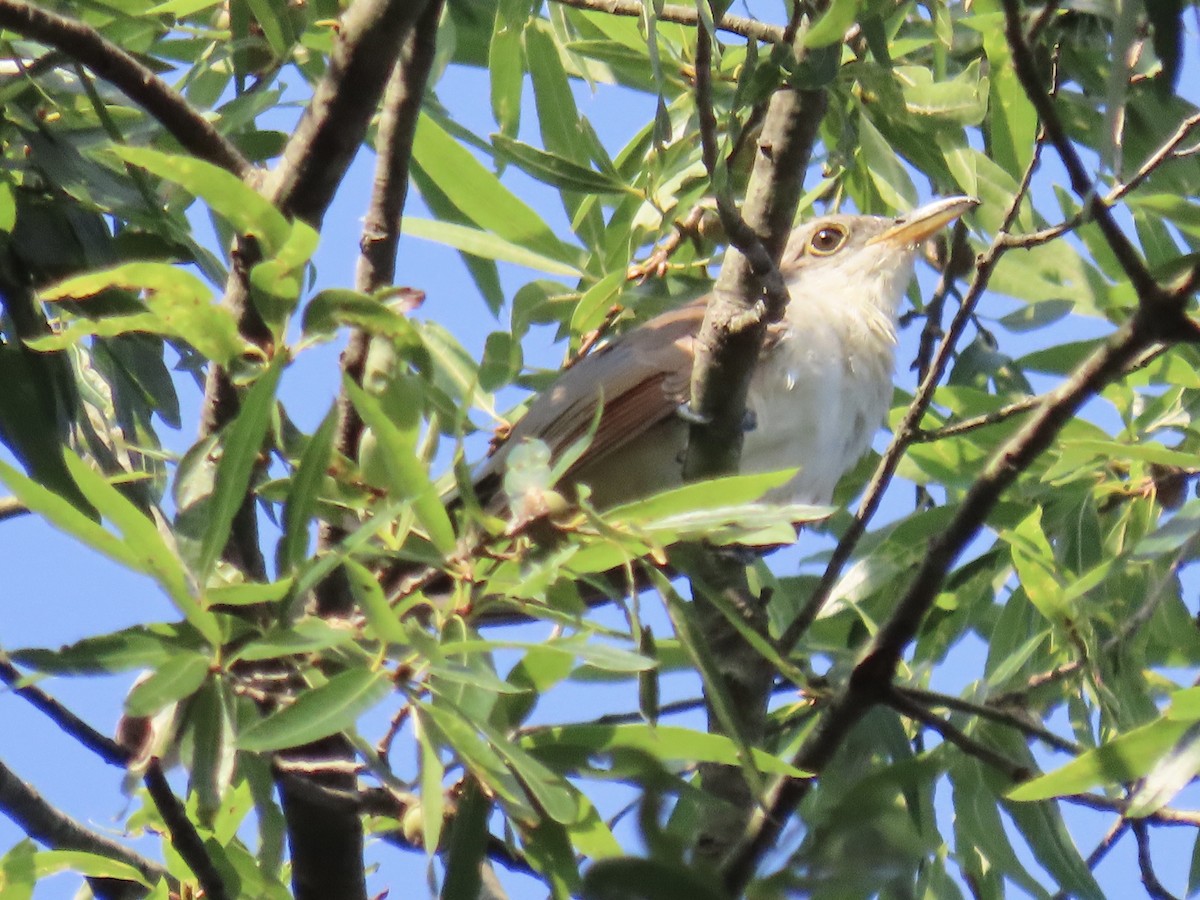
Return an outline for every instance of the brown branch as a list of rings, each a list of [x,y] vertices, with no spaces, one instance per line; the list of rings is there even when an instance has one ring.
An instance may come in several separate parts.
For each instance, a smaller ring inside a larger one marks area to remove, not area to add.
[[[81,851],[94,854],[126,864],[137,870],[152,884],[166,878],[175,890],[178,884],[165,868],[106,836],[93,831],[53,806],[0,761],[0,810],[31,838],[52,849]],[[89,878],[89,883],[95,896],[112,900],[125,900],[144,896],[150,891],[138,883],[112,878]]]
[[[959,697],[914,687],[894,686],[892,690],[907,699],[931,707],[942,707],[976,716],[1013,728],[1058,750],[1075,755],[1082,753],[1084,749],[1076,743],[1061,737],[1032,719],[999,707],[990,702],[972,702]]]
[[[1019,782],[1028,779],[1032,773],[1028,767],[1009,759],[971,737],[948,721],[934,714],[925,706],[906,693],[893,687],[885,692],[883,702],[905,716],[914,720],[936,732],[947,742],[957,747],[965,753],[1004,774],[1010,781]]]
[[[34,685],[22,685],[23,675],[9,660],[6,654],[0,653],[0,680],[9,685],[13,692],[28,702],[44,714],[62,730],[110,765],[125,768],[133,760],[132,752],[82,720],[58,701]]]
[[[1081,793],[1059,797],[1062,801],[1092,809],[1118,812],[1123,816],[1127,814],[1130,804],[1128,800],[1091,793]],[[1200,828],[1200,812],[1179,810],[1164,807],[1143,817],[1145,821],[1158,825]]]
[[[279,166],[270,173],[264,192],[283,211],[318,227],[353,157],[357,154],[406,38],[428,6],[428,0],[356,0],[342,17],[327,69],[285,149]]]
[[[140,106],[157,121],[191,154],[221,167],[244,179],[248,178],[255,169],[233,143],[223,136],[208,120],[169,85],[130,54],[105,38],[91,26],[17,0],[0,0],[0,26],[55,49],[86,66],[100,78],[111,84]]]
[[[685,478],[694,479],[735,471],[740,457],[747,392],[767,324],[780,320],[789,295],[776,266],[787,241],[802,189],[803,179],[828,99],[822,90],[802,91],[785,85],[772,94],[759,140],[741,216],[733,217],[722,211],[722,222],[732,245],[727,252],[696,345],[696,357],[691,379],[690,408],[693,420],[684,468]],[[703,107],[701,73],[697,65],[697,107]],[[792,47],[799,58],[803,51],[797,40]],[[703,47],[710,38],[705,32],[697,47]],[[715,167],[715,157],[706,150],[707,161]]]
[[[29,513],[29,508],[15,497],[7,497],[0,499],[0,521],[19,517]]]
[[[226,889],[221,874],[216,868],[202,839],[188,816],[185,808],[172,791],[157,759],[151,759],[143,776],[144,783],[168,830],[172,846],[192,871],[203,890],[207,900],[229,900],[230,895]]]
[[[376,163],[372,193],[362,229],[355,279],[356,290],[370,294],[393,283],[403,210],[406,202],[412,147],[426,86],[436,51],[437,28],[443,4],[441,0],[432,0],[405,41],[385,92],[376,138]],[[343,457],[357,459],[364,424],[345,391],[340,391],[337,400],[338,424],[334,450]],[[316,589],[316,607],[319,615],[346,614],[354,606],[341,568]],[[372,337],[367,331],[354,329],[340,360],[343,374],[360,386]],[[324,550],[342,541],[346,532],[335,522],[321,522],[317,546]]]
[[[785,28],[748,18],[726,14],[714,24],[717,30],[738,34],[749,39],[778,44],[788,41]],[[600,12],[616,16],[643,17],[644,7],[640,0],[554,0],[562,5],[582,10]],[[665,5],[654,14],[658,20],[695,27],[700,22],[695,7],[675,5]]]
[[[1144,819],[1130,819],[1130,826],[1136,839],[1138,863],[1143,885],[1148,896],[1157,900],[1176,900],[1175,896],[1168,891],[1158,878],[1154,871],[1151,853],[1148,825]]]
[[[328,66],[284,151],[279,165],[264,180],[261,190],[281,211],[318,227],[350,162],[360,146],[404,39],[426,6],[427,0],[356,0],[341,18]],[[239,333],[271,355],[274,337],[249,300],[248,272],[259,256],[251,242],[240,243],[222,302],[238,319]],[[257,517],[253,496],[248,494],[235,517],[224,558],[256,581],[266,578],[266,566],[258,539]],[[200,435],[212,435],[235,417],[240,407],[239,393],[222,366],[209,366],[200,418]]]
[[[1170,307],[1171,297],[1154,279],[1131,241],[1120,228],[1109,209],[1096,193],[1096,187],[1058,116],[1052,100],[1043,87],[1032,52],[1026,40],[1021,21],[1021,10],[1018,0],[1003,0],[1006,17],[1006,35],[1010,48],[1015,73],[1035,110],[1050,142],[1054,146],[1067,173],[1071,188],[1081,200],[1100,231],[1117,261],[1133,286],[1143,306]],[[1147,322],[1157,327],[1170,326],[1173,322]]]

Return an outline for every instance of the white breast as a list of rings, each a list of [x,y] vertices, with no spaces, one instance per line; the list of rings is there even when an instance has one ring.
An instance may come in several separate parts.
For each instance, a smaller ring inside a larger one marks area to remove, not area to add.
[[[775,501],[827,504],[839,479],[867,451],[890,406],[894,368],[896,311],[913,269],[911,256],[906,266],[882,265],[875,269],[876,278],[865,277],[862,293],[847,302],[844,284],[822,284],[819,274],[809,271],[805,278],[790,287],[792,296],[780,340],[758,364],[748,400],[757,424],[746,436],[740,469],[745,472],[801,467],[796,477],[767,497]]]

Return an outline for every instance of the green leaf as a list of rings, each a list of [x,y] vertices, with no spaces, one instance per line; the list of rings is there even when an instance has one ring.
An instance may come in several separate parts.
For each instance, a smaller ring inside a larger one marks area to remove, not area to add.
[[[249,346],[239,335],[236,322],[230,311],[213,302],[212,291],[195,275],[169,264],[156,262],[135,262],[70,278],[40,293],[40,299],[50,302],[65,300],[79,301],[86,307],[87,299],[114,289],[138,292],[147,312],[71,319],[63,330],[47,336],[29,340],[29,345],[41,351],[75,347],[84,336],[110,337],[133,332],[142,332],[185,340],[206,357],[222,365],[227,365],[247,352]]]
[[[504,245],[527,252],[530,259],[543,258],[548,264],[551,260],[578,272],[579,251],[560,241],[539,214],[503,186],[494,174],[486,170],[466,148],[456,141],[430,116],[423,113],[413,145],[413,160],[445,195],[479,230],[482,235],[496,241],[495,246]],[[412,228],[413,219],[405,218],[404,233],[417,234]],[[454,225],[444,233],[451,234],[473,230]],[[471,252],[475,251],[446,239],[450,245]],[[423,228],[440,225],[444,228],[450,223],[426,223]],[[490,258],[508,258],[490,256],[487,252],[475,254]]]
[[[453,528],[439,495],[429,478],[427,471],[415,454],[415,441],[412,435],[402,430],[388,418],[377,400],[349,379],[344,379],[343,387],[366,425],[370,428],[383,450],[383,460],[396,498],[409,500],[418,519],[425,528],[434,546],[445,555],[453,554],[457,541]]]
[[[412,322],[401,312],[413,306],[413,293],[411,289],[404,289],[372,295],[340,288],[331,288],[319,292],[306,304],[302,318],[302,328],[306,339],[331,339],[340,327],[358,328],[376,336],[386,337],[405,346],[414,346],[420,343]]]
[[[720,763],[735,766],[740,764],[737,744],[724,735],[701,732],[681,727],[639,724],[611,725],[564,725],[533,729],[522,738],[522,745],[534,752],[544,751],[556,758],[565,751],[581,761],[591,754],[635,749],[662,761],[688,761]],[[751,748],[751,755],[755,765],[761,772],[800,778],[807,777],[802,770],[758,748]]]
[[[207,679],[212,663],[208,657],[193,653],[185,653],[170,658],[160,666],[145,680],[135,685],[125,699],[125,709],[128,714],[135,717],[150,717],[169,705],[192,695]]]
[[[500,134],[494,134],[491,140],[499,155],[514,163],[533,178],[564,190],[601,194],[624,193],[637,193],[615,178]]]
[[[569,277],[579,277],[583,274],[577,262],[568,262],[527,249],[496,234],[444,221],[435,221],[406,216],[404,222],[404,231],[406,235],[425,239],[448,245],[473,256],[516,264],[538,271]]]
[[[525,790],[490,744],[479,736],[474,722],[469,722],[452,707],[444,707],[438,703],[430,704],[418,703],[414,705],[423,729],[429,729],[446,746],[451,749],[476,778],[502,802],[509,815],[521,822],[533,824],[539,820],[539,814],[527,797]]]
[[[707,878],[695,867],[656,858],[648,859],[622,857],[598,861],[588,868],[583,880],[582,897],[586,900],[728,900],[726,893],[719,888],[719,880]]]
[[[251,485],[251,478],[262,452],[274,409],[276,389],[287,361],[286,355],[280,352],[245,394],[238,415],[223,432],[220,458],[217,464],[213,491],[207,502],[206,516],[208,523],[202,538],[197,566],[200,583],[206,582],[228,541],[233,521],[246,498]]]
[[[239,233],[253,235],[262,242],[265,253],[268,257],[287,240],[290,230],[287,219],[266,198],[220,167],[191,156],[175,155],[145,147],[114,145],[107,150],[124,162],[138,166],[181,187],[204,200],[211,209]]]
[[[295,702],[251,726],[238,737],[237,746],[245,751],[262,752],[302,746],[352,727],[360,715],[390,693],[393,684],[387,674],[364,668],[355,668],[337,674],[323,685],[304,692]]]
[[[1172,750],[1194,724],[1189,722],[1162,718],[1123,734],[1095,749],[1085,753],[1060,768],[1021,784],[1007,793],[1007,798],[1014,801],[1033,801],[1074,794],[1102,785],[1126,784],[1146,775],[1163,756]]]
[[[89,878],[111,878],[143,885],[150,888],[151,884],[139,870],[129,864],[101,855],[75,850],[51,850],[37,852],[34,857],[36,875],[40,878],[64,871],[72,871]]]
[[[309,523],[317,507],[333,448],[339,417],[335,403],[309,439],[291,481],[284,506],[283,531],[276,553],[277,569],[282,574],[292,573],[308,556],[310,551]]]
[[[64,454],[65,463],[81,492],[99,513],[119,529],[123,540],[134,557],[132,567],[153,577],[188,621],[216,647],[221,643],[221,632],[215,617],[193,596],[191,581],[181,558],[164,539],[155,523],[101,475],[71,452],[67,450]]]
[[[828,46],[841,41],[850,27],[855,22],[862,0],[832,0],[827,11],[803,36],[803,46],[807,48],[818,48]]]
[[[89,638],[55,649],[34,648],[14,650],[9,655],[16,662],[43,672],[69,674],[98,674],[122,672],[134,669],[153,669],[176,657],[181,649],[200,650],[201,644],[193,635],[182,631],[181,626],[165,625],[137,626],[108,634]]]

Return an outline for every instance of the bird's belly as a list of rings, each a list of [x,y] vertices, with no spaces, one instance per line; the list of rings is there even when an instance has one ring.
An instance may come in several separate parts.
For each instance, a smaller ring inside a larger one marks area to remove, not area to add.
[[[741,465],[742,472],[760,472],[799,467],[797,475],[785,485],[771,492],[767,499],[782,502],[828,504],[840,477],[864,454],[886,415],[891,395],[891,360],[859,361],[859,365],[838,365],[827,360],[812,365],[793,365],[787,369],[770,365],[760,366],[749,399],[756,425],[746,436]]]

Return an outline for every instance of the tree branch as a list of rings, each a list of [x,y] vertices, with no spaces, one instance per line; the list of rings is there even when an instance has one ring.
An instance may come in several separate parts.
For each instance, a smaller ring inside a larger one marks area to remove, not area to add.
[[[174,890],[179,885],[161,865],[103,835],[93,831],[56,808],[0,762],[0,810],[31,838],[52,849],[83,851],[115,860],[135,868],[152,884],[166,877]],[[106,878],[92,878],[88,880],[97,897],[122,900],[145,896],[150,891],[135,882]]]
[[[185,808],[172,791],[157,759],[151,759],[143,776],[144,783],[169,832],[172,846],[180,855],[196,877],[208,900],[229,900],[230,895],[226,889],[221,874],[216,868],[203,841],[188,816]]]
[[[360,292],[371,293],[394,283],[397,252],[403,212],[408,191],[411,151],[426,85],[435,54],[437,28],[443,0],[433,0],[405,42],[385,94],[376,139],[376,164],[372,194],[362,230],[355,286]],[[338,393],[336,452],[348,458],[357,459],[363,424],[345,390]],[[341,357],[342,373],[361,386],[371,337],[367,331],[354,330]],[[321,615],[348,611],[348,596],[343,573],[326,580],[316,591],[317,612]],[[326,549],[345,537],[344,529],[332,522],[322,522],[318,546]]]
[[[28,702],[44,714],[61,729],[110,765],[126,769],[133,757],[132,752],[82,720],[58,701],[34,685],[21,685],[23,675],[9,660],[6,654],[0,652],[0,680],[9,685],[15,694]]]
[[[245,180],[255,169],[233,143],[226,138],[197,110],[169,85],[132,55],[106,39],[91,26],[17,0],[0,0],[0,26],[55,49],[86,66],[100,78],[111,84],[140,106],[157,121],[191,154],[221,167]]]
[[[1011,781],[1018,782],[1025,780],[1032,774],[1028,767],[1011,760],[971,737],[948,721],[934,714],[921,703],[916,701],[904,691],[892,687],[885,692],[884,702],[903,715],[933,730],[949,743],[1001,773]]]
[[[764,23],[754,19],[726,14],[714,23],[717,30],[738,34],[749,39],[777,44],[787,42],[786,29],[780,26]],[[562,5],[582,10],[606,13],[611,15],[641,18],[644,13],[644,7],[640,0],[554,0]],[[692,26],[699,25],[699,17],[694,7],[667,4],[655,12],[656,18],[662,21]]]

